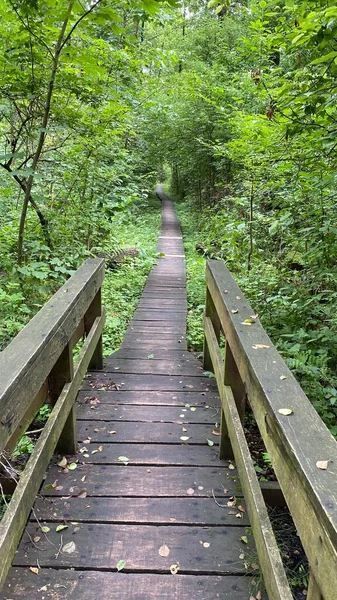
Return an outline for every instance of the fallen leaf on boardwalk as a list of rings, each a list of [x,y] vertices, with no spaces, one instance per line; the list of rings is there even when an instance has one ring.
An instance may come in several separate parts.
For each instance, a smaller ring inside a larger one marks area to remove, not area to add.
[[[53,489],[53,485],[51,484],[46,484],[44,487],[45,490],[49,490]]]
[[[192,488],[188,488],[186,491],[187,494],[189,495],[193,495],[195,492],[196,491]]]
[[[118,456],[118,461],[122,462],[125,466],[127,466],[129,462],[130,459],[129,458],[124,456],[120,456],[119,458]]]
[[[190,439],[189,436],[181,436],[180,439],[182,441],[186,441]]]
[[[210,445],[210,447],[214,446],[214,442],[213,441],[206,438],[206,441],[209,447]]]
[[[269,345],[261,344],[256,344],[251,347],[254,349],[259,349],[270,348],[270,346]]]
[[[208,542],[203,542],[203,544],[202,544],[204,548],[209,548],[210,547],[210,543]]]
[[[112,430],[108,432],[110,435],[113,435],[117,433],[115,430]]]
[[[159,553],[160,556],[165,557],[169,556],[170,552],[170,550],[166,544],[163,544],[159,549],[158,553]]]
[[[236,519],[237,518],[241,518],[239,519],[243,518],[243,515],[239,512],[235,514]]]
[[[99,433],[99,429],[97,428],[95,428],[94,431],[95,433]]]
[[[232,507],[236,505],[237,499],[234,497],[233,497],[227,502],[227,506],[230,507]],[[236,515],[236,512],[235,513]]]
[[[84,445],[85,444],[90,444],[91,440],[91,438],[87,438],[89,439],[83,440]]]
[[[82,482],[85,482],[86,478],[86,475],[84,475],[81,479]]]
[[[238,313],[238,309],[233,309],[231,310],[232,314],[237,314]]]
[[[150,354],[146,357],[149,359],[154,359],[155,355],[154,354]]]
[[[91,452],[92,455],[98,453],[98,449],[94,450]]]
[[[281,377],[280,375],[280,380],[285,380],[286,378],[286,376],[282,375]]]
[[[174,564],[170,566],[170,571],[172,575],[176,575],[178,573],[179,569],[179,563],[175,564]]]
[[[84,489],[82,490],[78,493],[78,498],[86,498],[87,496],[87,490]]]
[[[241,538],[240,538],[243,543],[248,544],[248,540],[247,536],[241,536]]]
[[[230,470],[234,470],[235,469],[235,465],[231,463],[229,463],[228,467]]]
[[[63,530],[68,528],[68,525],[58,525],[56,528],[56,532],[59,532]]]
[[[323,461],[317,461],[316,464],[317,467],[322,470],[325,470],[329,467],[328,466],[329,461],[327,460]]]
[[[89,458],[89,454],[87,453],[86,452],[83,456],[87,458]]]
[[[256,600],[261,600],[262,596],[261,591],[258,591],[256,595]]]
[[[68,469],[71,470],[75,470],[77,468],[77,464],[73,462],[74,463],[70,463],[68,466]]]
[[[64,456],[61,461],[58,464],[57,462],[58,466],[62,467],[66,467],[67,465],[67,460]]]
[[[186,416],[184,414],[180,414],[179,417],[182,418]]]
[[[193,412],[197,411],[196,410],[196,407],[193,406],[189,409]]]
[[[240,505],[238,506],[238,510],[244,513],[246,512],[246,510],[244,506]]]
[[[35,543],[39,542],[41,538],[39,536],[35,536],[33,539],[33,540]]]
[[[119,560],[116,566],[118,572],[125,568],[126,562],[124,560],[120,560],[120,562]]]
[[[70,542],[69,542],[62,547],[62,552],[64,553],[71,554],[75,552],[76,548],[76,544],[72,541]]]
[[[63,490],[63,486],[61,485],[57,485],[59,486],[56,486],[55,490],[58,491],[59,491]]]
[[[103,450],[103,446],[99,446],[98,449],[99,452],[102,452]]]
[[[290,408],[283,408],[278,410],[279,413],[285,416],[288,416],[294,413],[294,410]]]
[[[198,490],[201,491],[205,488],[202,486],[198,486]]]
[[[75,491],[74,487],[70,487],[69,489],[69,493],[73,493]]]
[[[237,513],[235,513],[237,512],[232,510],[227,513],[230,515],[235,515],[235,517]]]
[[[252,562],[251,567],[253,570],[258,570],[260,568],[258,564],[257,563],[253,563]]]
[[[244,560],[245,556],[244,552],[243,554],[242,552],[239,556],[240,561],[241,560]]]
[[[220,430],[218,428],[214,428],[212,431],[212,434],[215,436],[220,436]]]
[[[48,591],[47,585],[44,586],[39,589],[38,588],[38,592],[43,591]]]
[[[43,533],[48,533],[50,530],[51,529],[47,526],[43,526],[42,525],[41,530]]]
[[[256,322],[255,318],[250,317],[250,318],[245,319],[243,323],[243,324],[248,325],[250,325],[256,323]]]
[[[182,430],[183,432],[187,432],[187,429],[183,427]]]
[[[39,569],[36,567],[30,567],[29,570],[36,575],[40,574],[39,573]]]

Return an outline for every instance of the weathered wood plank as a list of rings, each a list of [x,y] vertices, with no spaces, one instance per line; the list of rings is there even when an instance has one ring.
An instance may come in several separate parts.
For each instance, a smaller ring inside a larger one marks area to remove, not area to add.
[[[203,406],[208,405],[218,407],[219,403],[218,393],[212,391],[204,392],[182,391],[167,392],[157,391],[133,391],[135,390],[125,391],[121,390],[117,391],[100,391],[96,390],[94,392],[88,389],[79,392],[78,398],[79,402],[89,402],[88,398],[94,396],[98,398],[102,404],[116,404],[148,406],[154,405],[167,406],[179,406],[184,407],[187,402],[194,406]]]
[[[74,525],[62,531],[64,544],[74,540],[77,550],[71,555],[61,552],[56,560],[54,547],[58,548],[60,543],[60,533],[56,533],[52,523],[48,535],[49,541],[42,537],[37,547],[32,546],[27,534],[34,538],[40,531],[40,527],[30,523],[27,528],[14,560],[14,566],[30,566],[38,560],[41,568],[60,566],[91,569],[95,568],[106,569],[116,568],[118,561],[124,558],[126,562],[125,570],[142,570],[156,572],[169,571],[172,562],[180,564],[180,573],[246,574],[244,561],[240,556],[243,550],[250,553],[253,548],[252,543],[244,544],[240,541],[242,527],[205,527],[165,526],[93,524],[84,524],[76,525],[76,534],[74,538]],[[159,556],[159,549],[165,543],[170,550],[170,555],[166,557]],[[199,542],[207,542],[211,545],[206,548]]]
[[[238,519],[235,514],[240,512],[234,511],[227,506],[226,498],[222,499],[223,508],[216,505],[213,498],[177,498],[173,501],[169,498],[123,498],[75,498],[70,501],[58,498],[45,498],[37,499],[34,507],[36,515],[39,521],[64,522],[85,522],[128,523],[192,525],[213,526],[213,525],[248,526],[248,520],[246,515],[242,513],[242,518]],[[34,522],[33,515],[30,521]]]
[[[0,523],[0,589],[4,582],[9,569],[33,502],[48,464],[75,400],[80,385],[103,329],[105,318],[104,312],[102,316],[96,320],[81,351],[72,381],[65,386],[57,401],[49,418],[37,442],[33,452],[18,483],[10,503]]]
[[[0,439],[0,451],[4,448],[20,422],[21,418],[47,378],[51,369],[75,331],[102,283],[104,275],[104,261],[100,259],[89,259],[61,288],[5,349],[1,354],[0,363],[0,410],[1,416]]]
[[[88,496],[102,496],[127,497],[132,496],[155,497],[188,497],[187,489],[194,489],[193,497],[211,497],[213,488],[216,497],[226,497],[229,491],[234,495],[237,491],[237,484],[234,480],[237,476],[236,471],[223,467],[206,468],[198,467],[168,467],[154,466],[149,468],[133,465],[133,447],[130,445],[130,453],[126,456],[130,459],[129,466],[114,466],[90,464],[86,465],[78,465],[76,472],[72,471],[66,473],[58,467],[52,466],[49,470],[45,484],[41,490],[41,495],[54,496],[66,496],[70,495],[77,496],[82,489],[86,489]],[[59,486],[63,486],[63,490],[51,489],[46,489],[45,485],[53,484],[57,480]],[[81,482],[84,475],[86,476],[85,483]]]
[[[117,370],[123,372],[121,373],[151,375],[173,375],[178,376],[183,375],[192,377],[196,376],[198,377],[203,374],[203,369],[200,362],[198,365],[196,362],[190,363],[188,360],[179,362],[179,360],[152,360],[151,352],[150,359],[141,359],[125,358],[121,359],[112,357],[105,359],[105,366],[104,371],[107,373],[113,373]]]
[[[164,445],[146,443],[142,444],[118,443],[120,444],[104,444],[101,452],[91,453],[94,448],[97,448],[97,444],[80,444],[80,448],[87,448],[89,456],[87,457],[79,452],[76,459],[85,464],[111,464],[120,465],[119,456],[123,456],[132,457],[132,465],[161,466],[211,466],[209,467],[223,466],[218,457],[218,446],[209,447],[208,445],[176,445],[172,444]]]
[[[224,331],[246,391],[267,450],[272,459],[274,469],[292,515],[315,577],[325,599],[332,600],[337,586],[337,444],[318,415],[259,323],[247,327],[241,324],[254,313],[223,263],[216,261],[209,261],[207,269],[207,282]],[[323,471],[316,467],[316,463],[322,456],[322,452],[330,460],[328,469]],[[294,410],[291,416],[283,416],[277,411],[285,407],[285,398],[287,406]],[[293,480],[297,481],[296,499],[293,490]],[[262,349],[256,349],[256,343],[268,346]]]
[[[81,420],[110,421],[121,422],[131,421],[141,423],[174,423],[178,422],[183,424],[194,423],[206,423],[213,424],[220,419],[220,411],[209,406],[206,410],[205,406],[197,407],[188,403],[187,407],[171,407],[153,406],[149,407],[139,406],[128,406],[124,405],[112,406],[108,404],[97,403],[97,396],[88,396],[88,400],[79,405],[78,414],[78,418]]]
[[[174,577],[168,575],[120,573],[93,571],[76,571],[66,570],[62,571],[62,585],[60,581],[60,571],[56,569],[43,569],[39,574],[38,578],[26,568],[13,568],[4,591],[4,600],[21,600],[25,597],[30,600],[41,600],[41,593],[39,589],[46,588],[43,592],[43,599],[48,600],[90,600],[96,597],[99,589],[99,600],[112,600],[113,590],[118,590],[118,600],[129,600],[134,597],[137,589],[137,600],[206,600],[234,600],[248,600],[251,581],[249,577],[217,576],[207,576],[181,575]]]
[[[214,435],[212,431],[219,431],[214,429],[214,423],[205,425],[201,424],[182,423],[178,425],[179,418],[176,423],[152,423],[144,422],[140,425],[134,422],[98,421],[78,421],[78,438],[82,442],[90,437],[92,446],[94,442],[101,443],[108,443],[117,444],[121,442],[142,443],[185,444],[207,444],[207,439],[212,440],[214,444],[218,444],[219,437]],[[117,431],[111,435],[109,431]],[[189,440],[181,440],[186,437]]]
[[[198,392],[210,390],[216,392],[216,384],[214,380],[203,376],[198,377],[178,376],[152,375],[143,375],[123,374],[117,371],[111,378],[111,374],[99,373],[87,378],[84,382],[83,389],[89,389],[105,391],[108,388],[112,390],[116,389],[116,386],[120,386],[124,391],[132,390],[161,391],[193,391]]]
[[[151,360],[176,360],[179,362],[188,360],[190,362],[197,362],[197,359],[190,353],[179,347],[178,349],[170,349],[162,348],[155,354],[148,351],[147,348],[121,348],[111,355],[110,354],[110,358],[127,358],[125,359],[133,358],[137,358],[148,359],[148,356],[151,355]]]
[[[122,344],[120,348],[147,348],[149,353],[151,353],[157,349],[169,349],[186,350],[187,346],[186,339],[182,338],[163,338],[162,340],[158,339],[154,340],[149,334],[138,334],[134,337],[126,335]],[[143,335],[146,337],[139,338],[139,335]]]

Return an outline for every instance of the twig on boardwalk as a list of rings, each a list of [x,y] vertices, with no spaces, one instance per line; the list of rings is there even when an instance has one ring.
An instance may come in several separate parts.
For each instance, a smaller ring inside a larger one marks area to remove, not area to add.
[[[60,543],[57,554],[55,555],[55,559],[57,560],[60,554],[62,546],[63,546],[63,536],[61,533]]]
[[[222,508],[228,508],[228,506],[227,505],[223,505],[219,503],[218,502],[216,499],[215,494],[214,496],[214,491],[212,488],[212,495],[215,502],[217,506],[221,507]]]

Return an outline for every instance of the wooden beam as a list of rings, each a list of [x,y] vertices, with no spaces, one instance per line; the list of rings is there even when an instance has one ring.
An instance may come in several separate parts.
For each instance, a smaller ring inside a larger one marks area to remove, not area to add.
[[[57,400],[50,416],[20,479],[10,503],[0,524],[0,589],[5,580],[34,501],[46,469],[74,403],[84,376],[103,330],[105,319],[105,312],[101,317],[97,318],[81,351],[72,382],[66,384]]]

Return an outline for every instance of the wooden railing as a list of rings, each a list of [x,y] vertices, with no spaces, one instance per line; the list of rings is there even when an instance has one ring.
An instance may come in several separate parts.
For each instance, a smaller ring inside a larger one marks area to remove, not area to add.
[[[76,425],[75,400],[87,368],[102,369],[102,335],[105,319],[105,313],[101,306],[101,288],[104,277],[104,259],[88,259],[58,291],[7,347],[0,355],[0,454],[3,465],[18,440],[26,430],[41,406],[48,400],[53,408],[33,451],[17,484],[13,495],[0,524],[0,588],[4,582],[49,461],[56,447],[58,453],[72,454],[76,453]],[[85,340],[75,365],[73,359],[73,346],[84,335]]]
[[[220,454],[222,458],[235,458],[245,498],[269,600],[287,600],[292,598],[261,490],[246,440],[242,424],[244,418],[246,402],[250,405],[274,469],[279,485],[292,516],[310,565],[310,576],[307,600],[335,600],[337,596],[337,444],[272,343],[225,265],[220,261],[210,260],[207,265],[206,279],[207,293],[204,323],[205,338],[204,351],[204,368],[215,373],[222,404],[221,421]],[[225,353],[223,359],[219,344],[221,331],[225,338]]]

